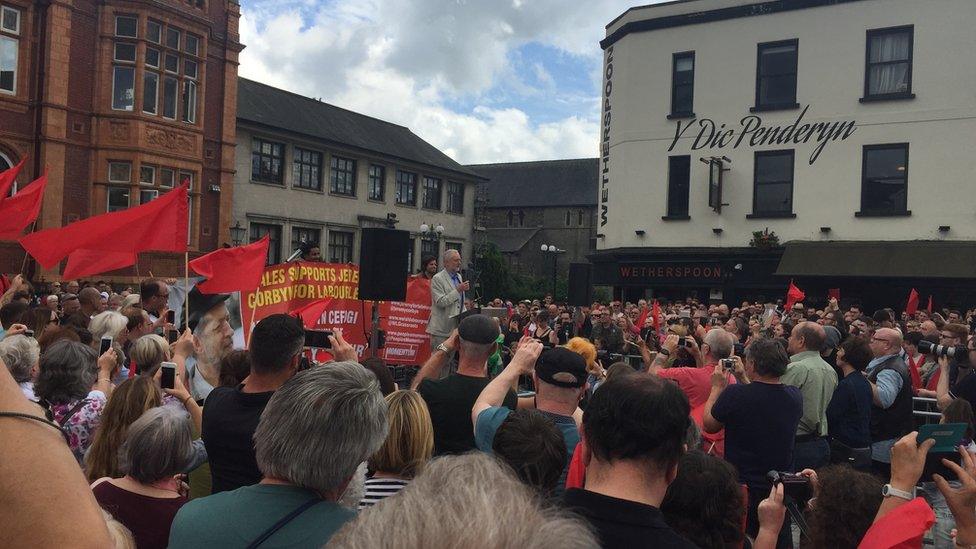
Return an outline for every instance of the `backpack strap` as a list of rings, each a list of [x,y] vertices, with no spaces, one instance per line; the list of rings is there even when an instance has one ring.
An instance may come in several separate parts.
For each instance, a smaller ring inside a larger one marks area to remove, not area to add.
[[[282,518],[264,532],[257,538],[247,545],[247,549],[255,549],[271,537],[278,531],[305,511],[323,500],[319,497],[315,497],[305,502],[301,505]]]

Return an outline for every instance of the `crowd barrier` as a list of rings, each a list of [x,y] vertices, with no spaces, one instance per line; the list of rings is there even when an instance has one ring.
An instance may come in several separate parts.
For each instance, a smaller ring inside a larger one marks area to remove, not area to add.
[[[933,398],[917,397],[913,397],[913,414],[916,426],[937,423],[941,420],[941,413],[937,406],[937,400]]]

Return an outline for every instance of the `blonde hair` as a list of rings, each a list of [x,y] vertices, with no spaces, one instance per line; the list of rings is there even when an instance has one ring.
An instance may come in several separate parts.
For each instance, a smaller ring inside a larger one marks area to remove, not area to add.
[[[565,345],[566,348],[582,356],[586,364],[586,369],[592,373],[595,372],[597,351],[593,343],[586,339],[581,337],[572,337]]]
[[[85,457],[86,474],[90,482],[103,477],[119,478],[124,474],[120,462],[120,452],[129,426],[147,411],[162,404],[160,392],[151,377],[140,376],[125,381],[113,391],[106,404],[90,448]]]
[[[131,306],[136,306],[140,304],[141,300],[139,293],[131,293],[124,298],[120,307],[120,310]]]
[[[163,361],[169,360],[170,356],[169,345],[163,337],[155,334],[149,334],[139,338],[132,344],[129,354],[131,362],[135,365],[139,374],[152,376]]]
[[[133,535],[128,528],[103,509],[100,508],[115,549],[138,549]]]
[[[369,470],[396,474],[403,478],[413,478],[430,459],[433,453],[433,430],[430,415],[425,401],[416,391],[399,390],[389,394],[385,398],[388,408],[389,433],[382,447],[369,458]]]
[[[115,311],[105,311],[92,317],[88,328],[91,334],[96,347],[102,337],[109,336],[114,340],[118,340],[122,331],[126,329],[128,323],[128,319],[120,313]]]

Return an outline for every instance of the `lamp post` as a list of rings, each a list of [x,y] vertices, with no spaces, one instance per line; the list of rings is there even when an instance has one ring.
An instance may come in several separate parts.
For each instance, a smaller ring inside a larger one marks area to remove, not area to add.
[[[419,231],[422,241],[425,241],[434,243],[435,249],[434,257],[440,256],[439,245],[442,235],[445,230],[444,226],[438,222],[436,225],[425,223],[420,224]]]
[[[552,281],[552,295],[554,301],[556,298],[557,264],[557,258],[558,254],[565,253],[565,251],[552,244],[542,244],[540,248],[544,255],[551,255],[553,260]]]
[[[235,221],[235,225],[232,227],[230,227],[230,235],[234,246],[238,246],[242,244],[244,240],[246,231],[245,227],[241,227],[239,221]]]

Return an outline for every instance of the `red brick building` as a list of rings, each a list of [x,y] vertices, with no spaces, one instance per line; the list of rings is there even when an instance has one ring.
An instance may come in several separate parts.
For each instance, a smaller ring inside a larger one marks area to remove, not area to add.
[[[191,255],[212,250],[229,239],[233,185],[238,55],[242,48],[238,34],[239,4],[233,0],[0,0],[0,170],[28,158],[16,184],[25,185],[47,168],[49,180],[37,229],[57,227],[86,217],[135,206],[158,197],[185,179],[192,181],[189,240]],[[137,275],[176,276],[182,273],[183,257],[170,254],[144,253],[135,268],[117,271],[100,278],[120,280]],[[15,242],[0,242],[0,272],[20,272],[25,251]],[[38,271],[35,280],[57,278],[62,266],[54,272]]]

